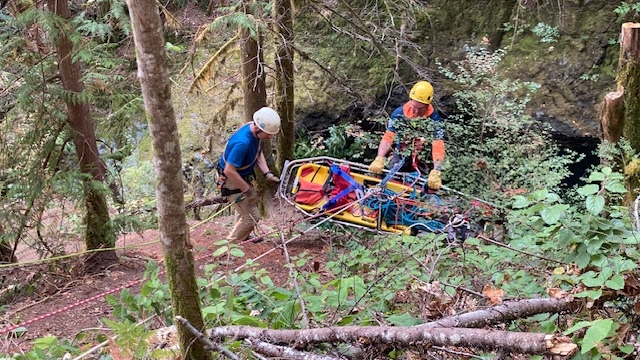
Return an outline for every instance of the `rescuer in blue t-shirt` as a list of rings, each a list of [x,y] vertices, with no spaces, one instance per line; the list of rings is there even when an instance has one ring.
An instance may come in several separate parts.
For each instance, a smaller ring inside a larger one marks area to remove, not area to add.
[[[268,107],[263,107],[254,113],[253,122],[245,124],[230,137],[219,160],[218,167],[218,185],[223,196],[229,196],[235,194],[242,194],[240,201],[235,202],[233,206],[236,212],[236,221],[231,232],[227,237],[228,241],[239,242],[247,240],[257,223],[261,218],[259,210],[256,192],[253,186],[254,170],[256,164],[263,173],[266,179],[276,183],[281,180],[270,171],[263,152],[262,140],[269,139],[280,131],[280,117],[276,111]]]

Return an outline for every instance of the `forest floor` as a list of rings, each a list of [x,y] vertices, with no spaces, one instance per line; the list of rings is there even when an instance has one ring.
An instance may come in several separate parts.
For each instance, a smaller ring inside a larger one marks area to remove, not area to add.
[[[9,299],[6,304],[0,304],[0,330],[19,325],[25,332],[3,332],[0,336],[0,354],[23,353],[32,349],[35,339],[50,335],[77,341],[76,347],[93,339],[99,333],[111,333],[102,319],[112,317],[113,308],[104,300],[107,293],[119,297],[122,289],[127,288],[136,294],[144,282],[143,275],[148,261],[159,263],[162,279],[163,265],[163,253],[157,230],[149,230],[139,234],[130,234],[119,238],[117,245],[125,248],[117,251],[119,261],[98,274],[87,275],[82,272],[82,261],[78,256],[56,262],[0,269],[0,284],[11,284],[0,291],[0,299]],[[281,245],[271,237],[260,243],[238,244],[246,256],[228,261],[225,255],[214,259],[211,255],[217,247],[213,244],[224,237],[230,229],[234,220],[232,215],[225,214],[208,220],[203,216],[203,221],[190,220],[191,231],[190,235],[195,263],[196,276],[202,276],[206,265],[215,262],[222,264],[227,271],[235,271],[242,267],[247,259],[255,259],[268,273],[277,286],[288,283],[289,275],[285,266],[287,259]],[[294,229],[294,225],[300,224],[301,216],[292,208],[286,205],[278,205],[269,217],[261,222],[262,233],[281,233],[288,231],[287,239],[295,239],[286,243],[288,256],[294,256],[305,251],[313,260],[314,271],[322,271],[326,262],[326,248],[331,245],[331,235],[317,230],[303,231]],[[9,296],[10,290],[16,294]]]

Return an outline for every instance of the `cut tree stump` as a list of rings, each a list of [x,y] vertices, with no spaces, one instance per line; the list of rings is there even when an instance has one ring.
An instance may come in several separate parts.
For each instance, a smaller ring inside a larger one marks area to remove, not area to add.
[[[601,125],[602,133],[602,139],[611,143],[617,143],[622,135],[624,127],[624,90],[621,86],[617,91],[606,94],[603,100],[602,107]]]

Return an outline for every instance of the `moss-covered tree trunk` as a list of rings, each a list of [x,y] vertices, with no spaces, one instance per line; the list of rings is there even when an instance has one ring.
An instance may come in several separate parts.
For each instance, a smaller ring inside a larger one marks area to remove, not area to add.
[[[278,46],[276,56],[276,93],[275,98],[276,108],[280,114],[282,119],[282,126],[281,135],[277,144],[277,154],[275,163],[278,171],[282,171],[283,166],[285,161],[293,159],[295,142],[294,96],[294,78],[293,45],[294,36],[293,27],[293,11],[291,0],[275,0],[275,22]]]
[[[189,241],[189,230],[186,220],[181,169],[181,154],[178,129],[171,101],[171,94],[166,53],[164,49],[165,44],[158,7],[154,0],[127,0],[132,23],[137,57],[138,71],[153,148],[155,173],[157,177],[156,189],[160,236],[171,294],[174,313],[186,319],[200,331],[204,331],[204,323],[202,317],[194,268],[194,260]],[[210,355],[201,342],[182,325],[178,325],[178,334],[183,360],[198,360],[209,359]]]
[[[486,21],[486,29],[488,30],[489,46],[492,51],[495,51],[503,46],[502,42],[505,33],[504,28],[504,24],[510,22],[512,14],[516,6],[520,6],[518,0],[490,0],[487,9],[490,9],[492,16],[485,17]]]
[[[630,144],[636,152],[640,152],[640,44],[640,23],[626,23],[622,25],[621,36],[619,62],[619,71],[617,79],[618,87],[624,89],[624,117],[623,136]],[[627,185],[631,192],[627,200],[627,204],[632,204],[639,192],[640,184],[640,166],[635,166],[631,167],[626,167],[631,170],[627,172]]]
[[[262,50],[262,35],[259,30],[253,37],[248,28],[239,28],[240,38],[241,56],[242,62],[241,67],[243,84],[244,108],[244,115],[247,122],[252,121],[254,112],[267,105],[265,78],[265,67]],[[267,193],[273,193],[276,188],[270,186],[264,178],[259,172],[257,177],[258,185],[258,189],[261,196]],[[266,139],[263,143],[263,149],[267,163],[271,169],[275,169],[272,153],[272,142]],[[243,9],[245,13],[250,14],[255,5],[252,0],[246,0],[243,5]],[[262,201],[259,206],[262,215],[266,217],[269,204]]]
[[[619,63],[619,72],[617,80],[618,85],[624,89],[624,104],[625,108],[624,115],[625,121],[623,135],[636,151],[640,153],[640,51],[640,23],[624,23],[622,27],[620,54]]]
[[[249,29],[240,28],[240,34],[241,60],[242,84],[244,100],[244,117],[246,122],[252,122],[253,113],[266,105],[265,69],[262,57],[260,35],[257,33],[255,38],[251,36]]]
[[[85,223],[86,227],[85,240],[87,249],[112,248],[115,244],[115,234],[110,219],[105,192],[100,191],[96,183],[104,181],[105,175],[105,168],[99,156],[93,124],[90,114],[89,104],[83,101],[81,95],[84,90],[84,85],[81,79],[82,74],[78,63],[73,61],[73,45],[66,35],[68,32],[64,27],[59,29],[57,46],[59,70],[63,88],[71,94],[65,101],[68,115],[68,122],[71,129],[81,171],[90,175],[90,179],[84,181],[84,195],[86,208]],[[48,0],[48,9],[67,21],[71,18],[71,14],[67,0]],[[88,258],[89,266],[104,266],[103,260],[109,263],[117,259],[114,249],[94,254]],[[64,26],[71,26],[70,22],[66,22]]]

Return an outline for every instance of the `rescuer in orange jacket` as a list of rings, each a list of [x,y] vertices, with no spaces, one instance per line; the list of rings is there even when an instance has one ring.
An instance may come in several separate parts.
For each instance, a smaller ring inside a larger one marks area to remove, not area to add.
[[[418,170],[419,159],[415,156],[422,146],[422,138],[411,139],[410,143],[405,142],[407,139],[396,139],[397,129],[398,124],[406,123],[408,119],[423,117],[428,120],[436,122],[437,124],[432,143],[432,155],[433,167],[428,176],[427,183],[430,189],[438,190],[442,186],[441,173],[441,168],[445,153],[443,119],[434,109],[431,103],[433,99],[434,91],[432,85],[426,81],[419,81],[412,88],[409,94],[410,100],[402,106],[395,109],[391,115],[387,125],[386,131],[380,143],[375,160],[370,165],[368,170],[379,175],[384,167],[385,158],[391,147],[395,145],[395,150],[391,162],[391,166],[403,158],[399,155],[401,150],[411,145],[412,156],[405,160],[405,166],[410,165],[412,169]]]

